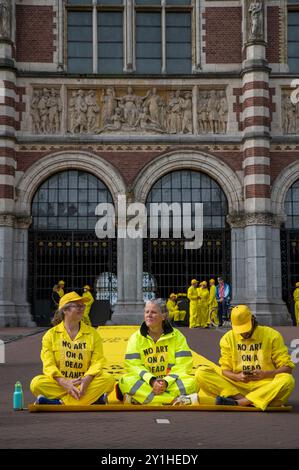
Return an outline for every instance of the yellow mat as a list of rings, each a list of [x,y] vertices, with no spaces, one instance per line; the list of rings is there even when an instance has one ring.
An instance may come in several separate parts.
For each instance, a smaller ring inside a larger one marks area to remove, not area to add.
[[[81,411],[163,411],[241,411],[252,412],[261,411],[259,408],[251,407],[214,405],[215,399],[206,395],[203,391],[199,392],[200,405],[191,405],[171,406],[133,405],[123,404],[118,401],[114,390],[109,396],[109,405],[99,405],[68,406],[64,405],[39,405],[29,404],[28,408],[30,412],[53,411],[61,412],[66,411],[76,412]],[[103,343],[104,355],[107,360],[105,368],[106,372],[112,373],[117,381],[125,372],[124,365],[124,360],[128,338],[140,327],[138,326],[102,326],[97,328],[101,336]],[[193,375],[200,364],[207,364],[213,365],[213,363],[192,350],[193,360]],[[283,407],[270,407],[265,411],[292,411],[292,406],[285,406]]]
[[[98,405],[68,406],[64,405],[39,405],[29,404],[27,409],[31,412],[81,412],[126,411],[169,411],[225,411],[260,412],[260,409],[253,407],[214,405],[192,405],[170,406],[166,405],[162,406],[136,405],[125,405],[119,402],[119,404]],[[268,407],[265,411],[283,412],[292,410],[292,406],[283,406],[279,407]]]

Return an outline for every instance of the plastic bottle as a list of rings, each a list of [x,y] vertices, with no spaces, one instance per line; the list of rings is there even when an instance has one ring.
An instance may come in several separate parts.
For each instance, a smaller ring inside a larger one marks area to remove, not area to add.
[[[24,400],[22,386],[20,382],[18,380],[15,385],[15,387],[13,397],[13,409],[16,410],[22,410],[24,407]]]

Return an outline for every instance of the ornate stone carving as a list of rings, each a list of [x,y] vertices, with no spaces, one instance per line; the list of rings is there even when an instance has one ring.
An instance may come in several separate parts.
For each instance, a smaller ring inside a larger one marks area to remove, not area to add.
[[[15,226],[14,225],[14,215],[10,214],[0,214],[0,226],[11,227]]]
[[[248,26],[248,37],[250,41],[263,40],[264,38],[264,6],[262,1],[254,1],[250,2],[248,10],[249,17]]]
[[[231,213],[226,217],[227,221],[231,228],[244,228],[250,225],[266,225],[278,228],[284,223],[286,218],[283,214],[277,215],[270,213],[250,213],[240,212],[238,213]]]
[[[295,104],[291,103],[290,95],[293,90],[289,91],[284,91],[282,94],[282,122],[283,132],[286,134],[295,134],[299,133],[299,103]]]
[[[10,39],[11,37],[11,15],[12,9],[11,0],[0,0],[0,39]]]
[[[56,134],[61,132],[61,117],[62,105],[59,90],[52,88],[50,89],[44,88],[42,89],[34,89],[32,94],[30,110],[31,114],[32,129],[32,133],[37,134]]]
[[[30,226],[32,222],[32,217],[30,216],[17,216],[14,221],[14,227],[20,229],[28,229]]]
[[[201,91],[200,89],[198,99],[198,106],[197,110],[198,114],[198,125],[200,134],[213,133],[217,134],[220,133],[227,133],[228,107],[226,95],[226,91],[217,91],[213,90],[209,91]]]

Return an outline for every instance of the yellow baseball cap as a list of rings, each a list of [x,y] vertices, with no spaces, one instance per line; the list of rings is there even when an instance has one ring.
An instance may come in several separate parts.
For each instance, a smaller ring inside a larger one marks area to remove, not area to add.
[[[298,287],[299,287],[299,282],[296,282],[295,286]]]
[[[198,282],[196,279],[192,279],[191,284],[195,283],[199,283]]]
[[[58,285],[65,285],[65,282],[62,280],[61,279],[58,283]]]
[[[215,279],[211,279],[210,278],[209,283],[215,284]]]
[[[87,304],[88,300],[86,297],[82,297],[74,291],[69,293],[68,293],[61,297],[60,301],[59,302],[59,309],[63,308],[67,303],[79,301],[80,301]]]
[[[86,285],[82,288],[90,290],[91,289],[89,285]]]
[[[175,296],[176,298],[176,294],[175,293],[171,293],[169,297],[171,298],[171,297]]]
[[[239,305],[235,307],[234,307],[231,312],[231,322],[234,333],[239,334],[246,333],[252,330],[252,317],[253,315],[251,311],[248,306],[244,305]]]
[[[199,284],[206,286],[207,286],[207,282],[205,281],[203,281]]]

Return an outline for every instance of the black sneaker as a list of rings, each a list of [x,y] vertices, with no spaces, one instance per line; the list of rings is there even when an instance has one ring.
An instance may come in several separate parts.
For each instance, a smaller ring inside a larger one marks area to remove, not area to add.
[[[217,396],[216,399],[216,405],[223,405],[236,406],[238,405],[237,401],[232,398],[227,397]]]

